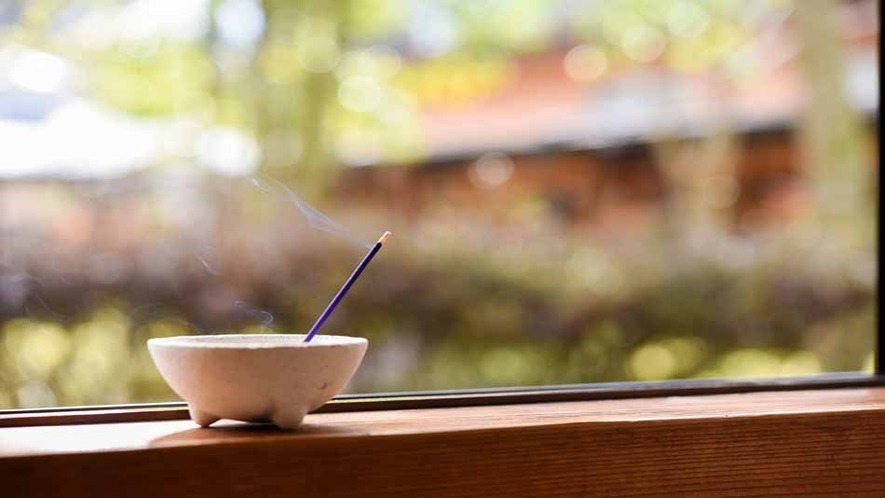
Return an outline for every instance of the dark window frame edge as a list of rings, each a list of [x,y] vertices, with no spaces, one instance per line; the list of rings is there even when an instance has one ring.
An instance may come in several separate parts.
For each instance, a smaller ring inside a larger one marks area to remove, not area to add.
[[[623,382],[461,390],[361,394],[339,396],[313,413],[331,413],[415,409],[450,408],[458,407],[623,399],[746,393],[881,387],[885,386],[885,376],[860,372],[841,372],[799,377],[744,379],[699,379],[650,382]],[[52,408],[0,410],[0,428],[11,427],[184,420],[189,418],[186,402],[60,407]]]

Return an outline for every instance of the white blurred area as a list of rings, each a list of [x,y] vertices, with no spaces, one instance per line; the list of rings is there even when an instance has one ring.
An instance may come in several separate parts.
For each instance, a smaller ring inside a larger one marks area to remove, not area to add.
[[[101,179],[119,177],[150,167],[195,164],[210,171],[227,175],[249,174],[260,162],[260,150],[254,138],[229,127],[207,125],[191,119],[172,117],[161,119],[140,118],[103,106],[84,94],[81,68],[73,61],[18,44],[0,45],[0,178],[15,179],[53,178],[58,179]],[[132,42],[160,37],[185,40],[195,40],[205,33],[208,0],[142,0],[107,8],[90,10],[62,28],[72,43],[96,49],[120,41]],[[240,45],[255,39],[254,30],[247,27],[234,30],[231,35]],[[243,8],[231,8],[231,15],[242,14]]]

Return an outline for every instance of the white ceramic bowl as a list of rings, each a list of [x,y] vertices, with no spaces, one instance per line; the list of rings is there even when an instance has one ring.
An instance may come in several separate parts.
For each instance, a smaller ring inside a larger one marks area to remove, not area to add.
[[[181,336],[148,340],[147,345],[156,367],[169,386],[188,403],[191,417],[198,424],[205,427],[222,418],[254,422],[272,422],[281,428],[293,429],[298,427],[306,413],[316,409],[336,395],[347,383],[360,365],[368,344],[365,338],[327,335],[316,335],[310,343],[302,343],[304,336],[299,334],[273,335],[225,335]]]

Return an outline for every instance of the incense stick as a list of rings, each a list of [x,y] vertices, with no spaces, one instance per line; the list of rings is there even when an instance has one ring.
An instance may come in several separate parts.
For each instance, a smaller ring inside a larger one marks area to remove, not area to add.
[[[345,282],[341,288],[333,298],[319,317],[303,340],[305,343],[310,342],[337,306],[347,292],[359,276],[375,255],[381,248],[383,244],[392,233],[387,230],[372,247]]]

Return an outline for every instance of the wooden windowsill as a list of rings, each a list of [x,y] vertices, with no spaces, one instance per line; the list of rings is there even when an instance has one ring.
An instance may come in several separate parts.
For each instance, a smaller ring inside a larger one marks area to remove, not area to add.
[[[301,431],[289,433],[266,426],[224,422],[214,429],[198,429],[192,422],[180,420],[124,423],[0,428],[0,489],[13,491],[12,496],[96,495],[126,490],[126,496],[211,496],[234,491],[240,496],[468,496],[529,496],[717,494],[731,496],[772,496],[788,493],[827,496],[885,496],[885,387],[528,404],[518,405],[309,414]]]

